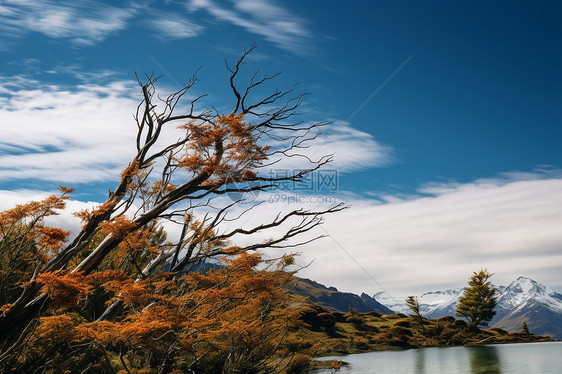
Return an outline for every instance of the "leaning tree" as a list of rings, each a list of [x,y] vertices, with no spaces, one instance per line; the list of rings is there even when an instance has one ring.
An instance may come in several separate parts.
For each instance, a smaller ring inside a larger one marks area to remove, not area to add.
[[[230,347],[229,357],[221,362],[232,371],[241,370],[235,362],[262,364],[269,353],[255,354],[233,343],[238,340],[222,341],[228,325],[234,331],[241,310],[224,307],[237,303],[236,308],[248,307],[250,300],[261,300],[259,306],[253,305],[261,313],[247,323],[261,336],[254,342],[264,342],[270,331],[257,327],[271,309],[264,295],[280,289],[270,286],[275,282],[262,273],[250,272],[262,261],[255,251],[270,248],[285,248],[307,242],[312,239],[294,239],[320,225],[323,215],[345,209],[342,204],[316,210],[293,209],[250,227],[243,225],[254,205],[242,205],[246,193],[275,189],[280,183],[300,180],[330,161],[330,155],[311,160],[302,153],[325,123],[308,123],[295,119],[305,94],[297,94],[294,86],[286,91],[276,90],[264,96],[255,93],[278,75],[255,73],[246,77],[246,84],[241,84],[244,61],[253,46],[232,65],[227,64],[229,75],[228,84],[233,95],[233,104],[223,115],[213,107],[201,109],[204,95],[193,97],[188,94],[198,80],[195,74],[182,89],[162,98],[156,92],[158,77],[151,75],[139,82],[142,98],[134,116],[136,123],[136,151],[105,202],[93,209],[75,213],[84,222],[80,232],[68,243],[68,232],[45,226],[44,219],[63,207],[73,190],[67,188],[43,201],[20,205],[0,214],[0,253],[2,264],[0,295],[3,305],[0,309],[0,362],[5,362],[23,347],[33,334],[56,339],[70,322],[63,313],[51,312],[78,305],[84,310],[104,291],[112,295],[91,309],[89,325],[81,326],[79,343],[83,345],[89,336],[99,346],[103,341],[117,349],[124,369],[128,371],[124,352],[130,355],[129,367],[143,338],[132,333],[121,341],[117,334],[133,326],[152,326],[147,341],[166,343],[158,365],[163,373],[171,370],[174,352],[183,346],[198,347],[202,344],[197,338],[214,336],[222,342],[207,347],[195,360],[204,360],[222,344]],[[283,158],[301,156],[309,166],[284,175],[267,173],[273,164]],[[212,258],[228,258],[221,273],[207,275],[193,271]],[[161,225],[163,221],[179,225],[179,237],[173,242],[167,241]],[[238,246],[232,239],[266,234],[271,239]],[[280,270],[292,260],[280,255],[277,262],[271,260],[261,266]],[[190,311],[181,318],[199,317],[191,325],[170,316],[170,310]],[[178,128],[182,136],[166,144],[164,134]],[[218,328],[209,322],[220,313],[230,318]],[[153,326],[149,319],[159,316],[169,324]],[[236,199],[224,199],[226,195],[240,197]],[[211,285],[202,292],[201,284]]]
[[[497,300],[496,293],[496,289],[489,280],[494,275],[485,269],[482,269],[478,272],[474,272],[468,282],[468,286],[464,288],[464,293],[459,297],[459,301],[456,312],[456,315],[467,319],[469,326],[476,328],[481,325],[487,326],[488,322],[492,320],[496,313],[494,310]]]

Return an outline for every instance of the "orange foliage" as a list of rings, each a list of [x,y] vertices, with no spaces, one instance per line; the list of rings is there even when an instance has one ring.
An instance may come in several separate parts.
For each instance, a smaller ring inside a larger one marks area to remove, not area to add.
[[[98,322],[94,322],[81,324],[76,326],[76,330],[83,340],[89,340],[94,341],[100,344],[109,344],[116,343],[119,341],[117,333],[119,330],[116,326],[117,324],[112,322],[106,321],[102,321]]]
[[[39,325],[36,332],[39,338],[48,338],[60,340],[70,340],[75,338],[76,334],[73,325],[72,317],[66,314],[62,314],[58,315],[41,317]]]
[[[87,223],[94,217],[102,216],[114,208],[115,204],[116,203],[108,201],[92,209],[84,209],[77,212],[71,213],[82,221],[82,222]]]
[[[135,224],[125,216],[121,215],[116,217],[112,220],[103,222],[100,225],[101,231],[106,234],[111,234],[117,238],[123,238],[129,234],[135,227]]]
[[[0,213],[0,305],[15,303],[22,285],[31,280],[34,272],[39,265],[52,258],[63,245],[69,235],[68,231],[46,226],[44,222],[45,218],[58,214],[58,210],[63,209],[73,189],[59,186],[60,195],[51,195],[40,201],[33,201],[23,204],[19,204],[12,208]],[[7,312],[9,308],[5,307],[2,311]]]
[[[57,365],[80,351],[83,359],[96,354],[97,363],[77,362],[76,368],[95,371],[103,360],[113,373],[115,365],[121,365],[129,373],[142,373],[146,367],[158,368],[158,372],[179,373],[180,364],[190,372],[205,372],[205,361],[213,368],[221,367],[223,373],[252,372],[262,372],[288,328],[295,326],[298,313],[288,306],[286,285],[291,277],[284,269],[294,262],[291,256],[266,261],[257,253],[245,253],[247,248],[232,245],[227,241],[235,232],[218,235],[220,222],[228,221],[225,210],[195,220],[193,207],[207,207],[212,211],[211,201],[229,184],[256,181],[258,168],[264,164],[270,149],[262,140],[268,124],[270,132],[285,126],[274,123],[288,118],[301,100],[298,96],[276,110],[262,108],[262,115],[256,113],[259,106],[268,107],[285,95],[277,91],[266,100],[245,108],[244,101],[249,90],[261,83],[250,84],[242,98],[232,86],[238,99],[235,111],[229,115],[200,115],[172,116],[172,111],[188,87],[164,100],[164,112],[158,114],[152,100],[155,79],[151,77],[143,89],[146,111],[137,117],[137,155],[121,174],[120,184],[104,203],[94,208],[74,213],[84,224],[83,229],[67,247],[62,249],[69,235],[68,231],[45,226],[44,219],[63,209],[73,189],[60,187],[60,196],[52,195],[41,201],[21,204],[0,214],[0,306],[0,317],[10,317],[0,321],[18,322],[18,329],[36,316],[38,311],[43,314],[33,335],[35,345],[25,354],[40,356],[44,365]],[[186,137],[160,149],[159,135],[164,123],[194,118],[179,127]],[[165,242],[166,235],[159,226],[159,219],[180,220],[182,214],[184,219],[181,240],[177,245]],[[212,270],[195,269],[209,259],[224,256],[221,267]],[[278,241],[311,228],[305,219]],[[157,181],[149,177],[153,167],[159,166],[163,157],[165,166]],[[279,219],[252,232],[281,224],[285,219]],[[304,135],[293,137],[295,149]],[[231,86],[241,63],[240,59],[231,78]],[[70,271],[76,264],[84,273]],[[178,206],[182,200],[188,203],[189,208]],[[12,343],[0,343],[0,348],[7,348]],[[261,125],[249,124],[252,117]],[[176,171],[187,171],[190,175],[180,175]],[[177,273],[179,267],[188,273]]]
[[[51,306],[53,308],[75,306],[79,299],[91,293],[91,286],[87,283],[83,274],[79,273],[67,273],[65,274],[60,271],[55,272],[47,272],[39,274],[36,279],[37,282],[43,285],[42,290],[48,294],[54,302]]]
[[[139,278],[139,266],[144,266],[161,253],[162,235],[157,225],[151,224],[138,229],[131,220],[122,215],[99,224],[101,232],[122,239],[116,251],[106,259],[100,269],[87,275],[62,270],[39,273],[34,281],[41,285],[41,291],[47,293],[52,300],[46,315],[42,316],[34,335],[35,340],[86,344],[92,341],[104,350],[123,349],[143,355],[164,354],[172,344],[177,347],[175,359],[182,357],[215,357],[210,352],[228,351],[239,352],[230,359],[243,360],[243,352],[272,350],[285,329],[292,325],[297,316],[284,306],[286,295],[284,286],[289,276],[281,270],[290,262],[282,259],[275,271],[257,270],[264,262],[258,253],[240,253],[241,247],[227,247],[224,241],[212,239],[215,233],[205,222],[187,214],[184,219],[190,233],[190,240],[204,253],[221,246],[221,252],[239,255],[222,259],[225,267],[204,273],[192,272],[182,275],[160,272],[155,276]],[[64,206],[67,196],[72,190],[61,187],[62,196],[50,196],[42,201],[22,204],[0,214],[0,228],[17,238],[23,235],[27,246],[17,258],[27,263],[19,268],[14,266],[13,273],[20,283],[26,276],[29,282],[36,263],[47,260],[60,249],[68,237],[70,232],[42,225],[42,220]],[[116,320],[95,322],[91,319],[72,316],[100,296],[105,306],[116,300],[122,300],[124,310]],[[199,133],[212,132],[212,142],[203,142],[199,145],[209,145],[226,136],[244,137],[245,126],[241,116],[223,117],[216,122],[223,128],[198,129]],[[76,215],[87,221],[110,212],[114,203],[106,203],[90,211],[84,211]],[[4,236],[0,247],[7,256],[12,248],[10,236]],[[144,361],[139,358],[137,365],[135,360],[129,361],[130,372],[140,372]],[[227,159],[216,170],[226,173],[233,159]],[[162,184],[154,183],[147,195],[159,193]],[[252,178],[255,174],[247,168],[239,177]],[[5,302],[1,311],[8,311],[12,304]],[[139,175],[132,166],[126,173]]]
[[[58,228],[47,227],[43,227],[38,230],[41,235],[38,241],[38,244],[46,247],[53,250],[57,250],[60,249],[66,240],[70,233],[70,231],[63,230]]]
[[[186,148],[185,155],[179,160],[179,166],[185,168],[190,172],[197,173],[205,171],[213,176],[203,184],[208,185],[219,185],[255,179],[256,174],[253,168],[260,166],[267,157],[267,151],[271,148],[266,145],[260,145],[252,130],[252,126],[244,121],[244,115],[241,113],[237,115],[221,115],[212,126],[208,124],[203,125],[193,121],[179,127],[187,131],[191,140]],[[220,160],[215,158],[217,149],[221,149]]]
[[[106,271],[92,274],[84,278],[74,276],[70,278],[79,280],[73,285],[86,294],[90,289],[84,283],[101,284],[106,291],[123,300],[126,312],[119,320],[81,323],[73,327],[72,340],[83,343],[90,341],[110,349],[117,346],[134,348],[138,352],[152,352],[167,351],[171,344],[177,344],[178,354],[208,355],[211,347],[216,351],[245,351],[273,349],[285,329],[294,325],[297,316],[292,309],[283,307],[286,300],[285,284],[289,281],[289,275],[281,271],[255,270],[263,263],[260,254],[245,254],[225,260],[226,266],[206,273],[190,273],[178,278],[167,272],[148,279],[136,280],[122,272]],[[71,326],[71,320],[62,318],[42,321],[41,336],[46,336],[57,323],[66,328]],[[42,277],[42,283],[68,287],[69,280],[64,276],[57,275],[48,280]]]

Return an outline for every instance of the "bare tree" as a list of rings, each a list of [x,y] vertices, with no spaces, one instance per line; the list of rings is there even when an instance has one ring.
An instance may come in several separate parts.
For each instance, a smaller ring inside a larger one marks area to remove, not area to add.
[[[0,313],[0,336],[4,343],[2,349],[21,339],[21,332],[54,301],[43,289],[37,278],[46,273],[71,274],[89,274],[97,269],[117,248],[127,235],[164,220],[181,225],[181,234],[176,243],[161,245],[156,255],[138,271],[139,280],[166,270],[177,275],[210,258],[269,248],[284,248],[304,243],[289,240],[311,230],[322,222],[322,215],[345,209],[342,204],[315,211],[299,209],[277,215],[273,220],[248,228],[227,229],[224,223],[241,222],[253,206],[248,206],[241,214],[231,217],[233,208],[243,202],[244,197],[215,208],[225,194],[272,190],[282,181],[298,181],[331,160],[329,156],[312,161],[298,152],[315,138],[315,130],[326,123],[309,124],[293,120],[305,94],[295,94],[295,86],[285,91],[277,90],[266,96],[254,99],[254,90],[278,76],[253,74],[246,85],[239,84],[242,65],[253,47],[245,51],[232,66],[226,65],[230,72],[229,82],[234,98],[234,105],[228,114],[222,115],[212,107],[206,111],[198,109],[204,95],[192,98],[187,94],[198,80],[195,74],[183,88],[161,99],[156,92],[157,77],[151,75],[139,82],[143,98],[136,111],[136,153],[122,174],[118,185],[103,204],[91,211],[79,214],[84,221],[81,231],[50,260],[40,262],[19,296]],[[299,157],[308,159],[310,167],[282,177],[273,176],[265,172],[278,157]],[[272,235],[285,225],[289,227],[269,240],[239,247],[228,242],[236,236],[250,236],[273,229]],[[175,126],[183,132],[183,136],[170,144],[162,144],[164,132]],[[111,319],[119,309],[120,301],[116,300],[99,319]],[[99,242],[94,239],[103,233],[105,237]]]

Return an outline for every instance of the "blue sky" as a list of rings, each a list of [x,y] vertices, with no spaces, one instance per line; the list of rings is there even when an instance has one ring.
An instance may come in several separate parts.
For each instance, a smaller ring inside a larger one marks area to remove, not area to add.
[[[162,90],[173,90],[202,65],[195,93],[210,93],[207,103],[220,107],[230,102],[224,59],[233,60],[255,41],[259,48],[250,56],[248,69],[283,73],[278,87],[285,88],[298,81],[300,90],[312,93],[303,108],[305,120],[334,121],[322,140],[322,151],[334,152],[339,179],[338,197],[355,206],[349,212],[327,221],[325,228],[333,238],[303,253],[303,260],[316,260],[303,274],[348,290],[375,293],[372,277],[395,293],[411,292],[420,282],[404,282],[404,274],[427,278],[425,288],[461,285],[473,270],[486,265],[503,284],[524,274],[561,290],[562,236],[556,232],[561,223],[562,113],[562,7],[559,2],[341,1],[314,2],[306,1],[162,1],[116,2],[27,0],[0,4],[0,129],[0,188],[4,206],[51,190],[60,183],[77,188],[76,202],[101,201],[131,154],[135,127],[131,115],[139,96],[133,73],[162,73]],[[416,260],[406,260],[419,255],[429,259],[425,272],[416,268]],[[334,268],[330,263],[342,257],[350,262]],[[337,247],[343,245],[364,269]]]

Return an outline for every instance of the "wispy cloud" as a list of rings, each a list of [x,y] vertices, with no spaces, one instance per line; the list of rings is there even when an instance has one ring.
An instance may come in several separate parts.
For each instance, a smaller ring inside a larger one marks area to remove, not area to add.
[[[303,143],[304,148],[298,148],[288,152],[289,155],[296,155],[290,158],[283,158],[275,165],[277,168],[296,169],[309,167],[308,159],[318,161],[327,156],[331,156],[332,160],[329,164],[329,168],[338,170],[342,174],[374,167],[388,166],[395,161],[394,150],[389,146],[378,142],[373,135],[352,127],[350,123],[340,120],[333,120],[330,124],[321,128],[319,136],[315,139]]]
[[[251,33],[262,36],[274,43],[281,48],[299,54],[307,54],[310,50],[310,40],[312,36],[310,31],[306,28],[306,21],[297,15],[291,13],[282,7],[269,0],[246,0],[234,1],[231,6],[211,0],[192,0],[187,4],[187,9],[192,12],[202,10],[206,11],[217,19],[243,28]]]
[[[111,35],[128,27],[132,19],[149,11],[149,15],[142,23],[155,31],[152,36],[167,39],[181,39],[197,37],[204,31],[204,27],[180,14],[172,14],[154,10],[147,2],[127,2],[123,5],[116,5],[90,0],[77,1],[61,0],[27,0],[23,1],[7,0],[0,7],[0,49],[7,49],[15,38],[33,32],[40,33],[52,38],[69,40],[76,45],[87,46],[102,41]],[[206,11],[213,19],[243,28],[253,34],[262,36],[283,49],[303,55],[309,53],[312,34],[306,26],[306,21],[269,0],[242,0],[230,3],[218,2],[211,0],[192,0],[185,6],[189,12]]]
[[[153,34],[161,39],[183,39],[197,37],[203,32],[204,28],[201,26],[190,21],[184,17],[181,17],[177,15],[158,14],[148,21],[148,26],[156,32]]]
[[[137,86],[135,82],[115,82],[103,85],[82,85],[71,89],[54,86],[46,86],[22,79],[13,78],[0,85],[0,125],[3,133],[0,139],[0,180],[31,179],[53,181],[64,183],[80,183],[113,179],[135,151],[133,141],[136,129],[132,115],[137,103],[133,91]]]
[[[424,193],[430,193],[434,196],[399,197],[382,204],[380,200],[352,198],[345,201],[353,206],[348,210],[327,218],[326,230],[340,243],[386,288],[393,294],[407,294],[434,289],[462,286],[470,273],[484,266],[496,274],[494,282],[504,284],[521,275],[531,276],[559,289],[562,285],[559,275],[562,258],[560,251],[562,244],[562,178],[558,171],[502,175],[494,178],[462,184],[441,184],[440,188],[424,189]],[[327,239],[303,250],[303,262],[315,260],[311,266],[303,271],[302,275],[351,291],[374,293],[379,290],[335,244]]]
[[[69,87],[47,85],[21,77],[4,78],[0,87],[0,127],[4,130],[0,141],[0,181],[24,179],[33,179],[64,183],[80,183],[112,180],[133,155],[136,129],[132,115],[140,98],[137,82],[128,81],[107,82],[111,72],[101,72],[106,83],[91,83],[100,81],[95,73],[83,78],[90,83]],[[379,144],[371,135],[353,128],[347,123],[337,121],[323,129],[329,141],[318,146],[298,151],[317,159],[326,153],[334,154],[334,163],[329,167],[339,169],[342,173],[388,164],[392,159],[392,152],[389,147]],[[282,164],[276,164],[277,168],[296,169],[311,166],[302,158],[295,157]],[[173,141],[179,134],[172,128],[164,135]]]
[[[122,8],[88,0],[79,2],[69,1],[34,0],[19,1],[7,0],[0,8],[0,35],[7,39],[30,32],[38,32],[53,38],[67,39],[79,45],[89,45],[101,41],[111,34],[125,28],[128,20],[137,14],[138,6],[133,6]]]

